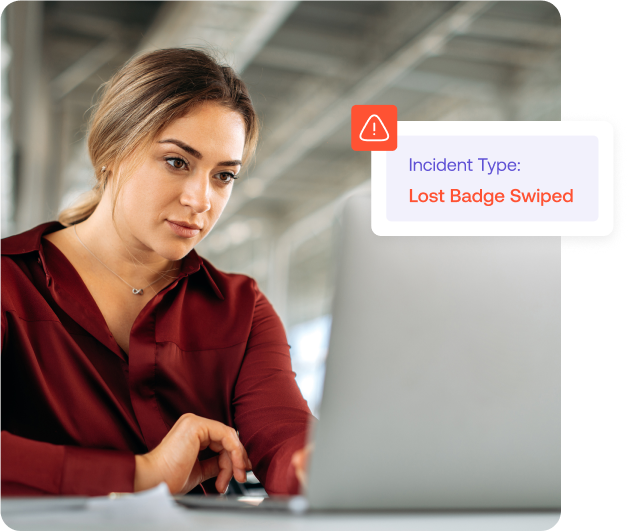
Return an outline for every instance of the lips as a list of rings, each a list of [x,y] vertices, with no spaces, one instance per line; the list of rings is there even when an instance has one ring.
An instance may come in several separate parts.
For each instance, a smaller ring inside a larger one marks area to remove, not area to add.
[[[178,236],[185,238],[191,238],[195,236],[199,233],[201,229],[198,225],[186,223],[187,222],[166,220],[171,230]]]
[[[171,220],[167,220],[174,224],[181,226],[185,228],[200,230],[202,228],[201,227],[195,224],[191,224],[181,221]]]

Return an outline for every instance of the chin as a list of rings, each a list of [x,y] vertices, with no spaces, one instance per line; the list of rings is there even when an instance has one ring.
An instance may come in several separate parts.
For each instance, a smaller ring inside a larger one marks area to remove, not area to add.
[[[195,242],[192,241],[188,242],[163,242],[153,247],[153,250],[160,256],[170,261],[177,261],[185,257],[193,249]]]

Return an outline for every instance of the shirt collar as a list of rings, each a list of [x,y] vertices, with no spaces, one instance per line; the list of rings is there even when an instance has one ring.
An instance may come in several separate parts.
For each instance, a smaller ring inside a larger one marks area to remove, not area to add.
[[[62,224],[56,221],[41,224],[25,232],[2,239],[1,252],[2,255],[19,255],[37,251],[41,252],[41,241],[43,236],[50,233],[65,228]],[[216,282],[212,276],[209,269],[203,260],[193,248],[183,259],[182,267],[178,279],[198,273],[203,277],[207,279],[208,283],[218,298],[224,301],[224,297]]]
[[[179,277],[180,278],[191,275],[198,272],[204,278],[205,278],[217,297],[224,301],[224,297],[214,278],[210,272],[210,268],[194,249],[193,249],[184,257]]]
[[[2,255],[16,255],[25,254],[30,252],[39,251],[41,247],[41,240],[44,235],[65,228],[62,224],[56,221],[40,224],[39,225],[25,232],[2,239],[1,252]]]

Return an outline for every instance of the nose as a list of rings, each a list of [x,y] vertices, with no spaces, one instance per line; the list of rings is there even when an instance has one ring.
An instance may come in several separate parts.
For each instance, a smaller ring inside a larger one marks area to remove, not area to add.
[[[208,177],[202,175],[198,178],[193,178],[186,180],[183,191],[180,197],[181,204],[191,208],[195,214],[201,214],[207,212],[211,207],[212,191],[213,191]]]

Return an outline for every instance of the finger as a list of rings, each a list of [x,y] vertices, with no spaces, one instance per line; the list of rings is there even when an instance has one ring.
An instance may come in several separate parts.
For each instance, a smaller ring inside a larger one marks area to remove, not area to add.
[[[215,428],[214,434],[218,435],[219,431],[222,431],[222,438],[216,441],[213,437],[209,445],[210,449],[219,452],[223,450],[227,451],[231,459],[234,470],[234,474],[237,480],[242,482],[246,481],[246,471],[250,463],[246,450],[240,440],[236,431],[222,424],[219,429]]]
[[[298,480],[302,486],[305,486],[307,482],[309,460],[313,445],[309,445],[304,448],[295,452],[294,453],[291,459],[291,463],[295,470],[295,474]]]
[[[299,451],[295,451],[291,459],[291,463],[295,469],[298,469],[303,467],[303,450],[297,450]]]
[[[233,468],[231,459],[226,451],[222,451],[218,457],[219,472],[215,483],[216,487],[219,492],[224,493],[227,489],[230,480],[233,474]]]
[[[214,477],[218,476],[220,471],[219,462],[219,456],[215,456],[210,458],[200,461],[201,475],[201,482]]]
[[[223,446],[230,454],[234,467],[244,471],[246,469],[248,458],[247,453],[239,438],[238,434],[232,428],[226,432],[225,436],[221,441]]]
[[[246,453],[246,451],[243,446],[242,449],[237,449],[230,453],[230,456],[232,460],[233,468],[233,473],[236,480],[242,483],[246,481],[247,464],[249,460]]]
[[[231,461],[234,475],[238,481],[243,482],[246,480],[246,470],[251,468],[250,461],[247,456],[246,451],[242,445],[231,451],[230,451],[222,444],[218,442],[214,442],[209,445],[209,448],[218,453],[224,452]]]
[[[191,489],[197,485],[203,480],[202,475],[202,467],[198,459],[196,459],[193,466],[187,481],[187,486]]]
[[[236,476],[236,479],[242,482],[246,481],[246,469],[249,461],[246,450],[242,444],[236,431],[230,427],[220,422],[190,414],[181,417],[178,421],[182,426],[185,431],[183,435],[189,430],[197,433],[199,447],[197,451],[208,447],[214,451],[219,453],[224,450],[228,452],[231,459],[230,470],[230,478],[232,473]]]
[[[207,447],[213,441],[217,441],[216,445],[212,444],[214,450],[222,451],[225,444],[232,453],[231,455],[238,468],[237,477],[243,480],[245,476],[245,465],[246,453],[235,431],[222,423],[190,414],[186,414],[181,416],[159,445],[149,455],[153,456],[151,461],[158,477],[164,478],[172,492],[177,492],[194,487],[199,482],[203,480],[203,471],[197,461],[199,451]],[[225,469],[219,487],[224,491],[233,472],[233,467],[230,463]],[[211,475],[215,476],[221,471],[218,467]],[[205,467],[213,467],[209,462]]]
[[[236,431],[234,429],[219,422],[197,417],[203,424],[203,431],[200,442],[204,447],[208,447],[216,452],[226,450],[231,453],[236,465],[244,469],[246,466],[248,457]]]

